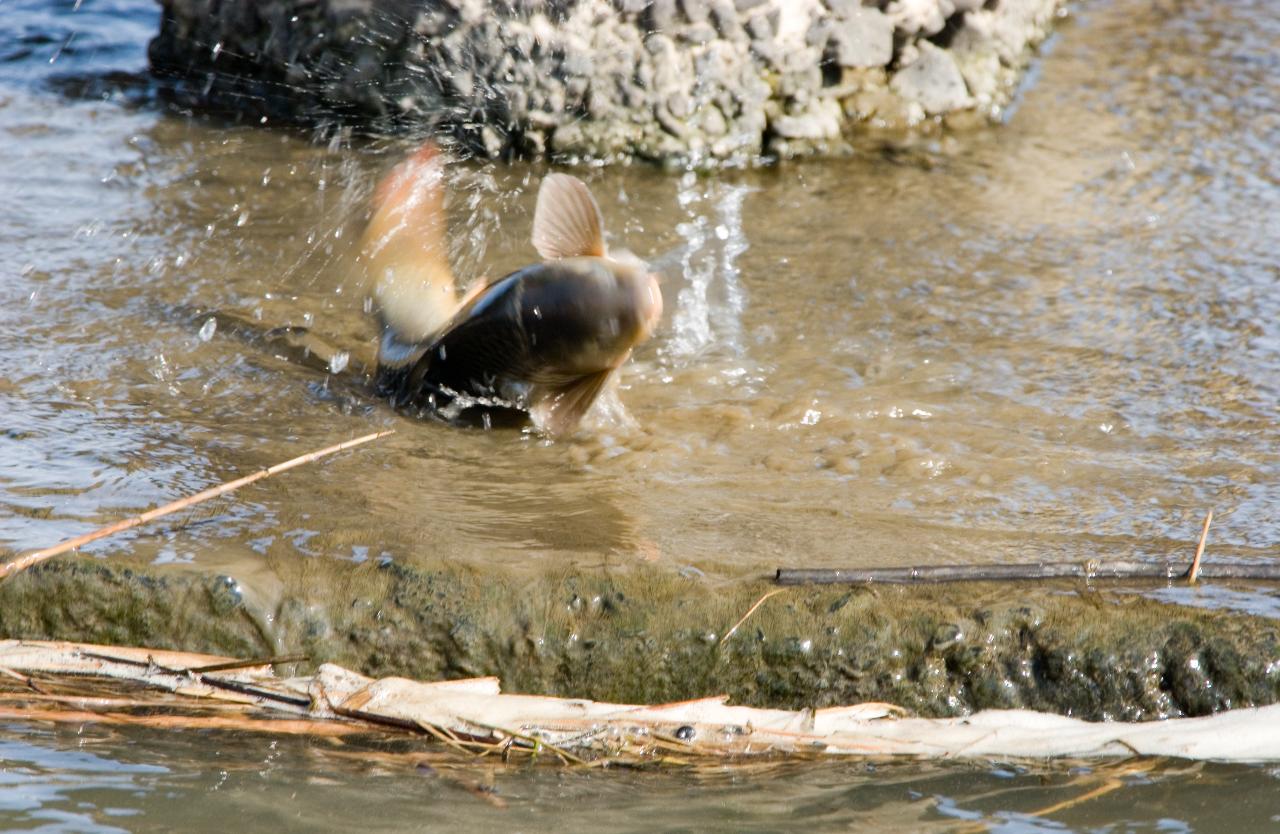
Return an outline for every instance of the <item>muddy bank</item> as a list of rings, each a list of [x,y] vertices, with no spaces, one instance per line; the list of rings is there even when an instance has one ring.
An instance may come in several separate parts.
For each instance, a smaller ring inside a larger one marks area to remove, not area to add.
[[[618,0],[323,0],[319,2],[164,0],[161,27],[149,50],[154,73],[171,81],[180,100],[253,118],[331,125],[342,122],[376,130],[407,128],[449,134],[486,156],[559,154],[659,158],[724,158],[840,151],[852,130],[899,130],[945,119],[997,117],[1026,66],[1031,48],[1045,37],[1061,0]]]
[[[82,640],[247,656],[299,652],[376,676],[403,675],[426,680],[497,674],[505,690],[631,702],[662,702],[728,692],[740,704],[797,708],[874,700],[895,702],[928,717],[955,715],[978,709],[1025,707],[1096,719],[1140,720],[1211,712],[1280,701],[1280,623],[1237,613],[1187,609],[1111,592],[1083,591],[1070,585],[1009,595],[1006,588],[791,589],[770,599],[722,646],[721,638],[769,585],[763,582],[720,586],[640,569],[609,575],[545,575],[532,581],[455,569],[421,572],[393,565],[382,567],[300,562],[283,572],[282,604],[252,604],[233,579],[120,568],[87,558],[48,563],[0,586],[0,637]]]

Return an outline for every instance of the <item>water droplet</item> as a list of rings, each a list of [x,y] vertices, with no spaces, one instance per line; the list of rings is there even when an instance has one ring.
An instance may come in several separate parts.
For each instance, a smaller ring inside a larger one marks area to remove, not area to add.
[[[329,372],[336,375],[346,369],[349,363],[350,356],[348,351],[337,351],[331,358],[329,362]]]
[[[714,232],[717,239],[723,241],[728,239],[730,233],[728,228],[724,225],[716,225]]]
[[[816,425],[819,421],[821,417],[821,412],[814,409],[808,409],[804,414],[801,420],[801,424],[808,426]]]
[[[210,317],[205,320],[198,333],[199,338],[201,342],[209,342],[213,337],[216,332],[217,326],[217,322],[214,317]]]

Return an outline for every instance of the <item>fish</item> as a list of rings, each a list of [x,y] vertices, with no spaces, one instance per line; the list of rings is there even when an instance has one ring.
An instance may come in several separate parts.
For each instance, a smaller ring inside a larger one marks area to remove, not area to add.
[[[540,184],[533,217],[532,244],[541,260],[493,281],[477,280],[466,293],[460,293],[448,258],[444,157],[429,144],[392,170],[376,188],[372,214],[361,243],[361,257],[369,273],[382,330],[378,354],[377,389],[397,407],[462,425],[511,426],[529,423],[552,437],[572,433],[603,392],[616,384],[620,370],[637,347],[652,336],[664,310],[659,276],[634,254],[605,246],[603,214],[586,184],[568,173],[549,173]]]

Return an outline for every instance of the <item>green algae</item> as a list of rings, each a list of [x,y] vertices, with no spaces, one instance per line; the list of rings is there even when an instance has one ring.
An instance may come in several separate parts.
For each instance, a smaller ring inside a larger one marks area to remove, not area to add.
[[[927,716],[956,715],[983,708],[1031,708],[1095,719],[1144,720],[1280,701],[1280,623],[1253,615],[1173,606],[1130,594],[1076,590],[1068,583],[1009,596],[1007,586],[885,587],[870,589],[791,588],[769,599],[726,641],[725,633],[771,585],[763,581],[716,585],[641,567],[604,573],[519,575],[454,567],[423,571],[401,566],[294,560],[280,574],[285,593],[271,611],[256,608],[231,578],[121,567],[99,560],[72,558],[42,565],[0,586],[0,636],[150,646],[242,656],[302,652],[314,663],[336,662],[374,676],[401,675],[425,680],[496,674],[506,690],[627,702],[662,702],[726,693],[735,703],[793,708],[829,706],[869,700],[890,701]]]

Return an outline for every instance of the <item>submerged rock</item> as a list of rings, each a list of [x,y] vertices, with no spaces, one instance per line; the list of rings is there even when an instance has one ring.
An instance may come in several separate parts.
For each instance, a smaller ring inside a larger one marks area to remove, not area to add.
[[[353,124],[374,131],[409,129],[451,135],[484,156],[553,153],[607,157],[713,159],[832,150],[841,134],[871,126],[899,126],[903,120],[884,117],[895,105],[858,106],[877,97],[896,100],[896,111],[940,116],[965,110],[991,111],[1007,100],[1034,44],[1042,39],[1061,0],[1008,0],[995,4],[955,0],[907,0],[863,4],[853,0],[436,0],[224,0],[163,0],[162,28],[149,49],[154,72],[181,101],[261,120],[281,119],[315,125]]]
[[[267,606],[229,579],[115,566],[91,559],[69,558],[39,566],[0,585],[0,638],[59,639],[219,653],[245,657],[301,652],[314,663],[336,662],[373,676],[400,675],[426,680],[497,675],[506,691],[652,704],[725,693],[741,704],[799,709],[875,700],[896,703],[926,716],[954,716],[988,708],[1024,707],[1092,719],[1140,720],[1197,715],[1280,701],[1280,622],[1244,614],[1177,607],[1133,595],[1063,593],[1070,583],[1039,590],[1024,586],[1011,598],[1007,586],[885,587],[868,590],[793,588],[768,600],[726,641],[723,635],[763,593],[759,582],[714,587],[650,568],[588,575],[511,575],[454,568],[428,570],[299,559],[276,566],[283,601]]]

